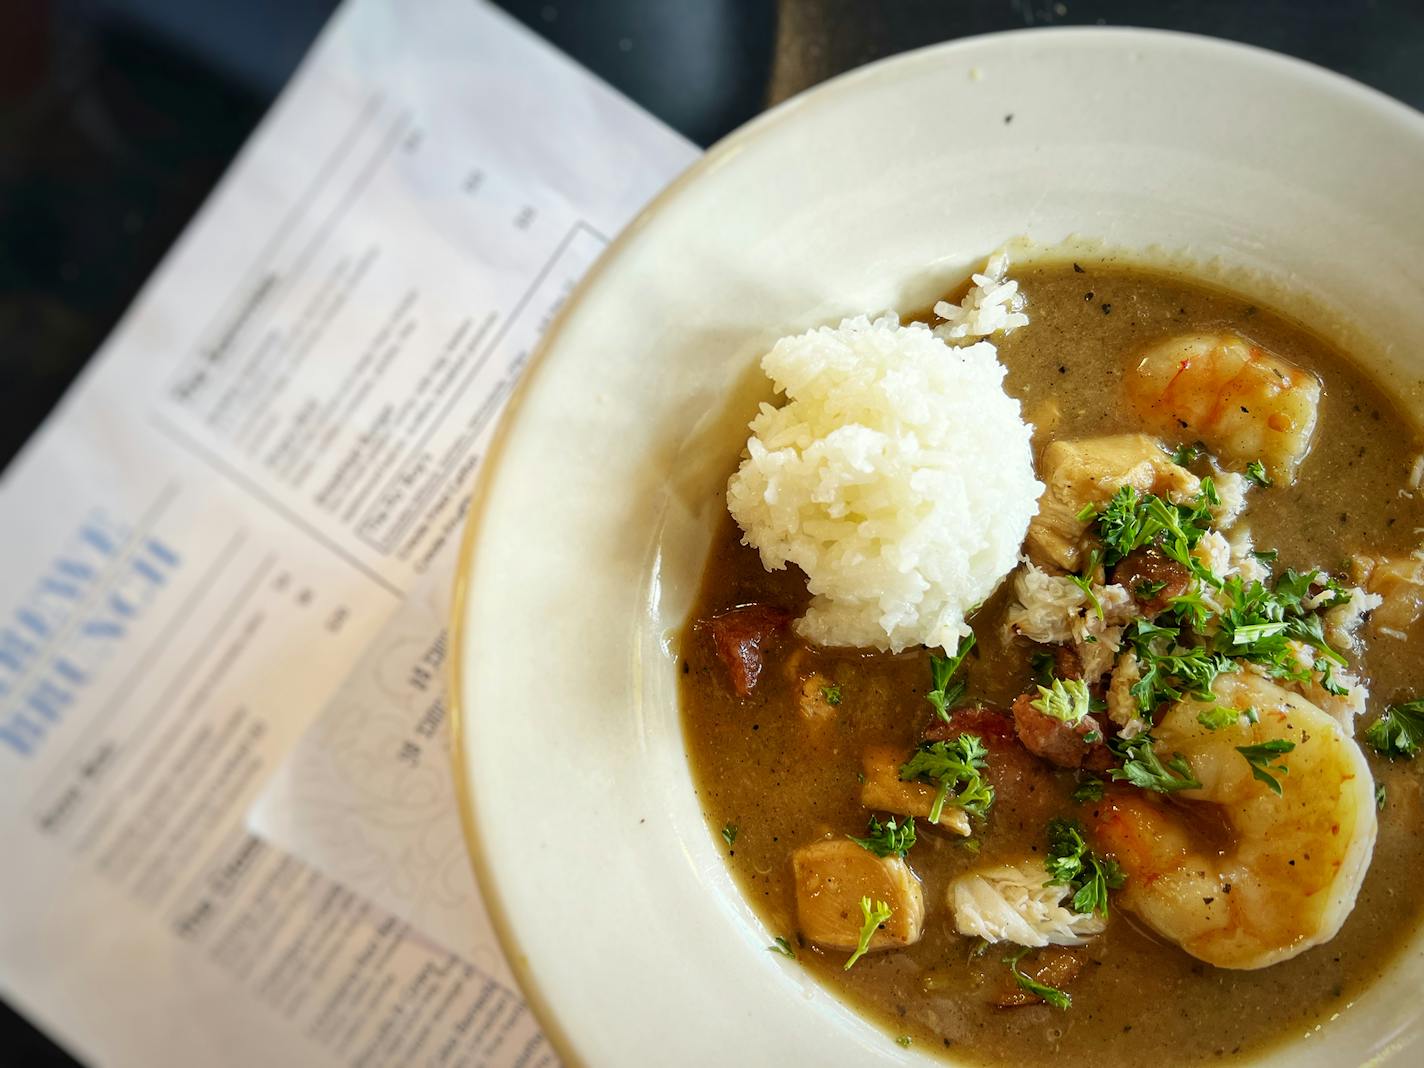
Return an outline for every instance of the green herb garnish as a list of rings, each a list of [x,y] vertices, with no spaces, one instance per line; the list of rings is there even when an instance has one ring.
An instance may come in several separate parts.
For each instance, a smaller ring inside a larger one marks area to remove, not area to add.
[[[1149,601],[1166,588],[1167,584],[1166,580],[1142,580],[1133,585],[1131,593],[1137,598],[1144,601]]]
[[[1083,914],[1097,913],[1106,918],[1108,911],[1108,890],[1122,887],[1126,877],[1119,865],[1111,858],[1100,858],[1089,849],[1078,821],[1054,818],[1048,822],[1049,846],[1045,866],[1050,878],[1049,885],[1064,885],[1073,891],[1072,905],[1075,912]]]
[[[1095,777],[1087,777],[1075,788],[1071,795],[1071,799],[1077,804],[1095,803],[1103,799],[1105,787],[1103,782]]]
[[[1383,811],[1386,803],[1386,786],[1382,783],[1377,783],[1375,789],[1375,798],[1377,811]]]
[[[945,803],[950,802],[975,816],[984,817],[993,803],[994,791],[981,773],[987,763],[987,750],[980,737],[962,733],[956,740],[922,743],[902,767],[899,774],[902,781],[921,780],[937,786],[938,792],[930,810],[929,819],[933,824],[938,822]]]
[[[860,933],[857,948],[844,965],[844,970],[848,971],[868,950],[870,942],[880,925],[891,917],[892,911],[884,901],[877,901],[872,904],[870,897],[861,897],[860,906],[864,919]]]
[[[1190,445],[1186,444],[1179,445],[1173,452],[1171,458],[1173,463],[1183,467],[1187,467],[1196,462],[1203,455],[1204,449],[1203,443],[1197,442]]]
[[[1207,702],[1213,698],[1211,687],[1218,674],[1235,670],[1229,659],[1203,645],[1184,645],[1182,628],[1163,625],[1139,618],[1127,629],[1125,636],[1134,648],[1141,677],[1129,690],[1136,699],[1140,711],[1148,716],[1162,703],[1179,701],[1188,695]]]
[[[1265,784],[1279,797],[1283,792],[1280,782],[1273,773],[1284,775],[1289,772],[1284,762],[1272,766],[1271,761],[1275,758],[1291,751],[1295,748],[1295,743],[1281,739],[1274,739],[1268,741],[1236,748],[1251,766],[1253,777]]]
[[[1245,477],[1253,483],[1263,488],[1270,488],[1274,483],[1267,474],[1265,466],[1261,460],[1257,459],[1247,463],[1245,470]]]
[[[1104,507],[1096,510],[1091,521],[1093,531],[1104,544],[1103,563],[1111,567],[1139,548],[1154,546],[1206,582],[1218,586],[1219,580],[1192,555],[1192,551],[1211,525],[1211,507],[1219,498],[1210,480],[1204,479],[1195,503],[1188,505],[1178,505],[1151,494],[1141,494],[1131,485],[1122,485]]]
[[[962,666],[965,656],[975,645],[975,637],[972,631],[960,640],[956,653],[953,657],[943,657],[931,655],[930,661],[934,688],[926,694],[926,699],[931,703],[941,720],[948,722],[950,709],[963,697],[967,684],[964,679],[953,680]]]
[[[1334,676],[1336,665],[1324,657],[1317,657],[1314,663],[1314,668],[1320,675],[1319,683],[1326,692],[1336,696],[1344,696],[1349,694],[1349,687],[1339,682]]]
[[[842,700],[842,690],[840,684],[829,684],[822,686],[820,691],[823,698],[828,705],[833,706],[839,706]]]
[[[1008,964],[1015,980],[1021,989],[1042,998],[1045,1002],[1061,1010],[1066,1010],[1071,1006],[1072,998],[1067,992],[1040,982],[1020,971],[1018,964],[1022,957],[1029,952],[1029,947],[1024,947],[1011,956],[1003,958],[1003,963]]]
[[[735,824],[728,822],[723,827],[721,831],[721,835],[729,848],[733,846],[739,833],[739,829]]]
[[[768,951],[776,953],[792,959],[796,959],[796,953],[786,938],[779,936],[775,938],[773,945],[767,947]]]
[[[1052,653],[1044,651],[1037,651],[1031,654],[1030,664],[1035,682],[1041,685],[1050,685],[1055,676],[1055,659]]]
[[[1110,775],[1114,781],[1126,781],[1137,787],[1163,793],[1171,793],[1179,790],[1200,788],[1202,784],[1195,776],[1185,759],[1179,752],[1164,764],[1153,748],[1153,738],[1147,731],[1127,740],[1117,739],[1108,744],[1124,761],[1123,767],[1111,770]]]
[[[1364,732],[1364,738],[1376,751],[1385,756],[1412,758],[1416,756],[1424,742],[1424,699],[1417,699],[1409,702],[1387,706],[1384,711]]]
[[[1210,731],[1217,731],[1231,726],[1239,722],[1241,714],[1238,710],[1223,706],[1216,706],[1198,713],[1197,722]]]
[[[1095,549],[1088,554],[1086,564],[1080,574],[1069,574],[1067,577],[1082,590],[1086,600],[1096,615],[1100,620],[1104,618],[1104,612],[1100,599],[1092,588],[1100,562],[1100,553]]]
[[[916,841],[916,830],[913,817],[907,817],[903,826],[898,826],[895,818],[891,817],[883,824],[873,815],[869,818],[867,837],[846,836],[852,841],[879,857],[885,857],[893,855],[904,857]]]
[[[1081,723],[1090,713],[1091,697],[1086,683],[1080,679],[1061,679],[1055,678],[1050,687],[1037,686],[1039,697],[1030,702],[1030,707],[1049,717],[1071,726]]]

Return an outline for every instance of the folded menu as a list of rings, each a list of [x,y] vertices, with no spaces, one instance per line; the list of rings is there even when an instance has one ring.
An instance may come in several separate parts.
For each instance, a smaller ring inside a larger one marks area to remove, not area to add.
[[[281,100],[75,388],[0,480],[0,848],[6,857],[0,931],[0,991],[84,1060],[105,1065],[541,1064],[554,1060],[474,911],[457,931],[392,911],[393,901],[252,833],[245,815],[269,778],[350,676],[390,687],[390,704],[371,706],[402,767],[438,768],[439,712],[411,696],[416,677],[439,660],[437,603],[488,431],[540,332],[611,235],[695,154],[690,146],[492,8],[470,0],[350,0],[334,17]],[[441,903],[472,890],[463,868],[430,868],[418,830],[387,878],[417,880]],[[372,644],[406,603],[434,614],[400,650]],[[390,771],[372,764],[369,784]]]
[[[444,567],[420,583],[366,651],[359,664],[273,776],[253,807],[249,822],[254,831],[411,924],[413,928],[513,984],[499,952],[473,876],[460,826],[449,754],[444,662],[452,575]]]

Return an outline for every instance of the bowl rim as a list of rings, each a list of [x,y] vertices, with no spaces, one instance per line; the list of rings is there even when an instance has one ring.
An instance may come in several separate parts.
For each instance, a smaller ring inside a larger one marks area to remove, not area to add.
[[[471,489],[458,550],[448,628],[446,698],[454,792],[465,848],[494,932],[522,995],[558,1058],[569,1067],[586,1063],[564,1025],[560,1012],[537,982],[493,874],[494,858],[477,831],[478,794],[463,757],[474,728],[464,697],[464,656],[472,635],[466,621],[477,565],[476,538],[489,504],[493,477],[526,400],[538,386],[548,353],[560,343],[565,325],[635,238],[691,186],[714,175],[742,147],[814,108],[830,104],[868,84],[1003,38],[1054,38],[1066,41],[1166,42],[1205,53],[1237,55],[1293,78],[1311,81],[1413,127],[1424,137],[1424,113],[1382,91],[1310,61],[1258,46],[1203,34],[1167,29],[1121,26],[1058,26],[1018,28],[950,39],[884,57],[829,78],[768,109],[720,139],[656,194],[612,240],[576,285],[537,344],[496,425]]]

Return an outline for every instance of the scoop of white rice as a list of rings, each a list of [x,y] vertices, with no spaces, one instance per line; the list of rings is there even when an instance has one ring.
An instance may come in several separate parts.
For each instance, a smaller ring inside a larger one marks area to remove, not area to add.
[[[764,404],[751,426],[746,458],[728,484],[728,508],[769,570],[795,563],[806,573],[813,598],[797,632],[816,644],[898,650],[918,644],[952,650],[969,629],[964,617],[989,595],[1014,565],[1042,487],[1034,478],[1029,427],[1002,385],[1005,372],[991,343],[952,348],[921,325],[900,326],[893,316],[871,321],[863,316],[778,341],[761,365],[787,400],[780,408]]]

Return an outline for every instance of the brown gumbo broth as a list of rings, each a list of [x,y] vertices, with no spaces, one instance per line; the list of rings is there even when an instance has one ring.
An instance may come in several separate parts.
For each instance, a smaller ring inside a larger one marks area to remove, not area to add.
[[[1335,939],[1276,966],[1250,972],[1215,969],[1147,931],[1123,909],[1113,907],[1106,932],[1078,950],[1084,966],[1068,986],[1074,1003],[1067,1012],[1042,1004],[1000,1009],[995,1002],[1016,988],[1002,959],[1012,947],[1000,944],[975,957],[976,940],[957,934],[945,888],[969,869],[1044,853],[1048,818],[1088,816],[1071,798],[1076,773],[1044,765],[1026,788],[1002,795],[969,840],[942,832],[923,819],[907,861],[924,885],[924,937],[906,948],[869,953],[846,972],[847,951],[823,949],[800,936],[790,855],[796,848],[829,836],[865,835],[868,814],[858,795],[862,753],[873,744],[910,752],[931,720],[929,655],[922,649],[895,655],[816,648],[784,633],[766,649],[764,670],[752,695],[738,699],[700,621],[741,604],[768,604],[799,614],[808,599],[800,571],[768,573],[728,518],[716,535],[698,603],[681,645],[686,742],[701,805],[717,839],[727,824],[738,828],[726,860],[771,933],[788,939],[803,966],[902,1041],[987,1063],[1031,1063],[1048,1053],[1098,1065],[1193,1064],[1239,1054],[1306,1033],[1347,1009],[1385,969],[1416,927],[1423,897],[1411,889],[1424,877],[1419,776],[1414,763],[1368,759],[1387,796],[1371,867],[1353,912]],[[1401,494],[1420,446],[1416,431],[1376,382],[1291,320],[1180,278],[1108,262],[1089,266],[1041,265],[1016,270],[1032,324],[998,341],[1009,392],[1021,400],[1039,451],[1046,442],[1143,429],[1123,397],[1122,381],[1131,356],[1153,341],[1186,331],[1231,329],[1319,376],[1324,386],[1314,444],[1293,486],[1254,491],[1245,517],[1259,546],[1279,549],[1281,567],[1336,569],[1352,552],[1404,554],[1417,547],[1424,516],[1421,501]],[[968,701],[1004,711],[1029,686],[1031,642],[1004,636],[1008,583],[971,620],[980,644],[968,661]],[[1407,640],[1369,637],[1360,667],[1373,692],[1361,729],[1385,703],[1417,695],[1413,631]],[[816,672],[840,688],[840,702],[826,721],[811,725],[796,710],[801,683]]]

